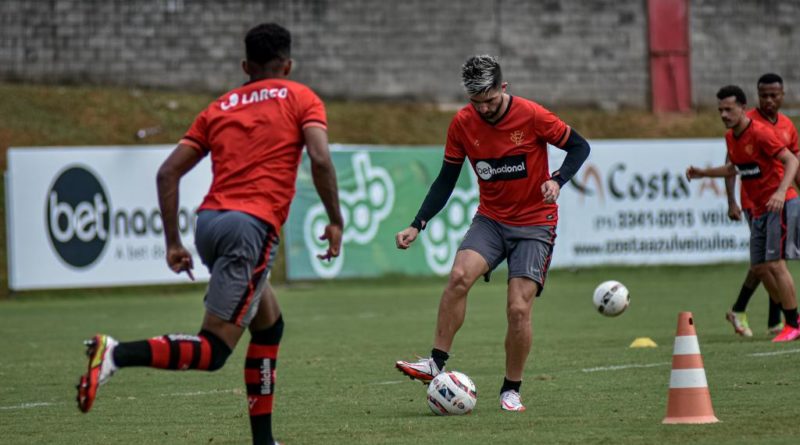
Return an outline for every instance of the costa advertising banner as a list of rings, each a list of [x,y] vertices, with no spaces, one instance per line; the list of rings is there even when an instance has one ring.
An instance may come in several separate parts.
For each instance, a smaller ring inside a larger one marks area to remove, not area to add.
[[[564,187],[559,201],[560,215],[552,267],[568,267],[607,264],[691,264],[748,260],[749,235],[745,224],[728,220],[724,184],[721,179],[685,180],[684,171],[688,165],[717,165],[725,160],[725,148],[723,139],[691,140],[591,140],[592,154],[572,183]],[[441,166],[442,147],[404,147],[340,146],[332,153],[339,179],[341,204],[345,222],[342,256],[329,262],[317,260],[316,254],[325,250],[325,243],[318,239],[328,218],[313,188],[308,160],[304,159],[298,181],[298,193],[284,231],[289,279],[383,276],[389,274],[426,275],[447,273],[479,203],[475,171],[466,163],[457,185],[445,208],[433,219],[412,248],[406,251],[396,250],[393,235],[411,222]],[[555,170],[563,160],[564,152],[550,146],[550,169]]]
[[[155,176],[160,165],[175,146],[159,146],[9,148],[6,178],[6,206],[9,276],[9,287],[14,290],[188,282],[185,274],[177,275],[166,267],[163,234],[157,198]],[[210,186],[210,163],[206,158],[181,181],[179,221],[183,242],[195,255],[195,278],[207,281],[208,273],[197,257],[193,243],[195,210]]]
[[[607,140],[591,141],[592,154],[569,186],[564,187],[559,202],[559,224],[553,262],[554,267],[611,264],[693,264],[738,261],[747,261],[749,257],[749,231],[745,223],[730,220],[727,215],[727,203],[723,179],[706,178],[689,182],[683,174],[689,165],[705,167],[723,164],[725,157],[725,143],[721,138],[688,140]],[[562,150],[551,149],[551,166],[557,167],[563,158]]]

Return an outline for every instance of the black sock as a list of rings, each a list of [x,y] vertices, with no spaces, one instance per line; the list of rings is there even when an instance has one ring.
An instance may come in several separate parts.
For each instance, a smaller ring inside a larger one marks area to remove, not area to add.
[[[113,351],[113,360],[117,367],[140,366],[151,366],[152,358],[151,348],[147,340],[138,341],[119,343]]]
[[[791,309],[782,309],[784,316],[785,324],[790,326],[794,328],[798,328],[798,310],[796,306],[795,308]]]
[[[745,312],[750,299],[754,293],[757,288],[751,288],[744,284],[743,284],[741,288],[740,293],[735,303],[732,308],[732,312]]]
[[[778,325],[781,321],[781,304],[775,302],[771,299],[769,299],[768,323],[768,327],[772,327]]]
[[[504,381],[500,391],[501,395],[504,391],[513,390],[519,394],[522,381],[513,381],[509,380],[506,378],[504,378]]]
[[[432,348],[431,357],[439,369],[440,370],[444,369],[445,363],[449,359],[449,355],[447,352],[440,350],[436,348]]]

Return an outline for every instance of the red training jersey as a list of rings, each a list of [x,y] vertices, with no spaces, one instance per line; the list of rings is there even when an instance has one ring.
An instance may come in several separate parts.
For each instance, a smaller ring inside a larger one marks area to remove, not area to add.
[[[781,113],[777,114],[776,122],[771,122],[758,108],[754,108],[747,111],[746,114],[751,119],[764,123],[767,127],[772,128],[779,140],[784,142],[789,150],[797,156],[800,152],[798,145],[798,133],[796,128],[790,119],[785,115]],[[752,201],[748,196],[742,186],[740,196],[741,208],[752,212],[754,205]]]
[[[759,121],[753,119],[747,127],[738,137],[734,135],[732,129],[727,131],[725,137],[729,159],[736,167],[741,178],[742,188],[753,203],[752,214],[754,218],[766,212],[766,205],[770,197],[775,193],[784,175],[784,166],[775,156],[786,147],[784,142],[779,140],[772,129]],[[797,197],[797,192],[791,187],[787,190],[785,198],[787,201]]]
[[[291,201],[295,194],[295,183],[304,143],[303,128],[316,126],[326,129],[327,124],[324,104],[311,89],[299,83],[284,79],[265,79],[248,83],[225,94],[209,105],[195,120],[181,142],[194,148],[204,155],[211,154],[213,180],[211,186],[199,209],[242,211],[271,224],[277,233],[287,218]]]
[[[449,126],[445,150],[445,162],[460,164],[468,157],[478,179],[480,201],[477,213],[502,223],[517,226],[540,225],[555,225],[558,219],[557,204],[544,204],[541,185],[550,178],[546,143],[561,147],[570,135],[570,127],[551,112],[535,102],[523,98],[510,96],[507,111],[497,122],[490,123],[483,119],[472,105],[465,106],[456,115]]]

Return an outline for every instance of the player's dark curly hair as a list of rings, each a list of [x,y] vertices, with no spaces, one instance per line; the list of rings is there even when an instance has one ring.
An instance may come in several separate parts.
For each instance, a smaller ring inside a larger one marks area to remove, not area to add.
[[[763,75],[758,79],[757,85],[778,83],[783,86],[783,79],[778,74],[772,73],[767,73]]]
[[[728,85],[723,87],[718,91],[716,95],[717,99],[721,100],[725,99],[729,97],[735,97],[737,103],[741,105],[746,105],[747,102],[745,93],[739,86],[733,85]]]
[[[282,61],[290,58],[291,48],[291,35],[289,31],[280,25],[273,23],[263,23],[249,30],[245,38],[246,54],[248,61],[257,63],[262,65],[274,61]]]

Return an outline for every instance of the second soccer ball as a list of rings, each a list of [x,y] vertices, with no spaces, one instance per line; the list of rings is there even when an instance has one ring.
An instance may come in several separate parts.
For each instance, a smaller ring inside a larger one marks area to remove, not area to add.
[[[617,316],[624,312],[629,305],[630,301],[629,291],[624,285],[617,281],[610,280],[602,283],[595,289],[593,296],[593,302],[596,309],[602,314],[606,316]]]

